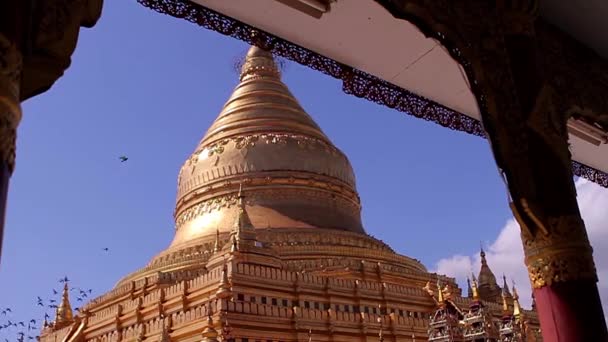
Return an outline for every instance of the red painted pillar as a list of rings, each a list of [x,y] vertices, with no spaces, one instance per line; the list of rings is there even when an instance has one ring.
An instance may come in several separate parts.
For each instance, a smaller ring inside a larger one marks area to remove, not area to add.
[[[559,283],[533,290],[537,301],[537,311],[540,318],[544,342],[577,342],[596,341],[601,342],[608,341],[608,333],[599,295],[595,282],[583,281],[571,281],[569,282]]]
[[[498,52],[502,46],[507,62],[503,64],[510,70],[501,77],[493,77],[499,70],[486,67],[487,79],[493,81],[490,95],[494,110],[484,114],[484,125],[488,131],[497,162],[506,179],[512,200],[511,207],[520,227],[528,271],[533,288],[544,342],[608,342],[608,334],[596,283],[597,279],[592,250],[578,206],[571,167],[572,162],[568,144],[569,137],[567,127],[568,111],[575,103],[568,102],[554,87],[551,75],[546,74],[535,31],[540,0],[521,1],[498,1],[501,37],[497,42]]]

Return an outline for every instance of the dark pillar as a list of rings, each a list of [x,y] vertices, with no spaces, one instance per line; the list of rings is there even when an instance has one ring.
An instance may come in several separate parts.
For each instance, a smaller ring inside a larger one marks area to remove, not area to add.
[[[61,76],[70,64],[72,54],[76,46],[80,27],[93,27],[100,16],[103,0],[83,0],[79,1],[67,0],[40,1],[20,0],[0,0],[0,257],[4,225],[9,179],[14,169],[15,161],[15,151],[16,131],[21,118],[21,109],[20,102],[44,92]]]
[[[561,103],[561,98],[550,85],[548,75],[544,75],[537,48],[534,27],[538,5],[538,1],[498,1],[502,41],[496,43],[496,50],[504,49],[504,55],[501,67],[508,72],[495,71],[485,66],[484,75],[493,88],[488,92],[489,104],[483,119],[489,135],[496,161],[504,176],[511,196],[513,213],[520,225],[525,254],[525,260],[534,292],[544,342],[608,341],[608,334],[596,283],[597,279],[591,248],[577,202],[569,152],[566,114],[569,104]]]
[[[0,256],[2,251],[1,247],[4,229],[7,193],[8,191],[9,179],[14,168],[15,160],[15,150],[16,130],[21,118],[21,110],[19,96],[19,86],[21,74],[21,55],[16,45],[5,35],[0,32]]]

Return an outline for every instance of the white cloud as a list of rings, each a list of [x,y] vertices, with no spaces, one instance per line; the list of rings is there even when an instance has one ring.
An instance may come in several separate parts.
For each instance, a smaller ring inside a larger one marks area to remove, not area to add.
[[[583,179],[577,179],[576,185],[580,210],[586,225],[590,241],[594,249],[594,254],[599,280],[598,284],[605,313],[608,319],[608,190],[601,187],[596,184]],[[519,226],[514,219],[509,219],[501,230],[497,238],[489,246],[486,251],[486,257],[491,268],[502,286],[502,274],[506,274],[510,285],[510,278],[515,280],[522,303],[526,308],[531,306],[531,290],[524,262],[523,248],[521,243]],[[476,254],[472,256],[455,255],[441,260],[437,263],[434,271],[441,274],[445,274],[456,278],[466,293],[466,277],[473,271],[477,274],[480,267],[480,256]]]

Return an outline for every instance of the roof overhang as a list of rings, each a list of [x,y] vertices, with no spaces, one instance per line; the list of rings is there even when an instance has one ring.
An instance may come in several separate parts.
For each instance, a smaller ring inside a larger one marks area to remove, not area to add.
[[[387,10],[373,0],[347,1],[321,0],[191,0],[195,3],[325,57],[385,81],[388,86],[404,89],[458,114],[480,121],[480,111],[464,70],[438,41],[427,37],[412,23],[394,18]],[[605,133],[600,127],[578,120],[569,124],[571,149],[575,161],[604,173],[608,173],[608,146]],[[599,182],[608,187],[608,178],[604,175]],[[471,131],[480,131],[480,124]],[[452,126],[435,120],[445,126]]]

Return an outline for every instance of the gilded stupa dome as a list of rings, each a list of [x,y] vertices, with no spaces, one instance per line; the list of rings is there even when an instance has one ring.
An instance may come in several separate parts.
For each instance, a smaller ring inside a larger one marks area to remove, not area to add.
[[[325,257],[338,253],[352,253],[355,258],[362,249],[385,251],[392,255],[392,250],[385,244],[368,236],[362,227],[360,201],[356,188],[354,172],[348,158],[335,146],[303,108],[281,80],[280,71],[271,53],[253,46],[246,55],[240,74],[240,81],[218,116],[179,171],[175,213],[175,236],[169,247],[154,258],[149,265],[123,279],[121,283],[140,278],[158,271],[167,271],[191,267],[195,268],[218,248],[225,245],[239,215],[239,198],[244,199],[243,208],[259,240],[269,246],[283,258],[295,260],[304,257],[294,246],[316,246],[315,253],[325,253]],[[409,263],[415,269],[425,269],[417,262],[407,258],[399,261]]]
[[[255,228],[327,228],[362,233],[359,198],[356,191],[354,173],[346,156],[332,143],[308,114],[304,110],[280,78],[280,72],[271,54],[254,46],[248,53],[241,71],[240,82],[191,156],[184,164],[179,172],[176,210],[176,234],[172,246],[189,243],[196,239],[215,235],[216,231],[229,232],[236,215],[236,194],[241,185],[247,200],[247,210]]]

